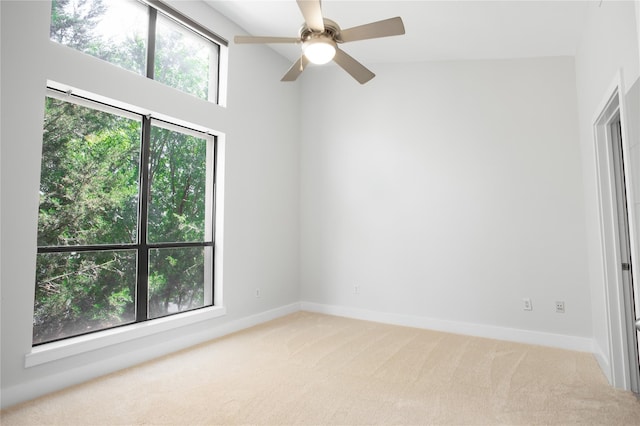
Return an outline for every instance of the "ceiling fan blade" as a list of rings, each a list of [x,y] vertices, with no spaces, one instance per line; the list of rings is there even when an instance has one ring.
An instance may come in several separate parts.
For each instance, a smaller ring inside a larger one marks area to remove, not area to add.
[[[336,49],[336,53],[333,59],[336,63],[346,71],[355,79],[361,84],[364,84],[370,80],[375,77],[375,74],[368,69],[363,65],[352,57],[340,49]]]
[[[288,37],[268,37],[260,36],[256,37],[252,36],[235,36],[234,41],[237,44],[262,43],[296,43],[300,42],[300,38]]]
[[[321,5],[320,0],[297,0],[297,3],[304,18],[306,25],[312,30],[318,32],[323,32],[325,28],[324,25],[324,21],[321,9]]]
[[[403,22],[400,17],[396,17],[346,29],[341,31],[340,37],[343,42],[349,42],[368,39],[385,37],[405,34],[405,30]]]
[[[306,67],[310,61],[304,56],[303,56],[295,62],[281,80],[284,82],[295,81],[302,72]]]

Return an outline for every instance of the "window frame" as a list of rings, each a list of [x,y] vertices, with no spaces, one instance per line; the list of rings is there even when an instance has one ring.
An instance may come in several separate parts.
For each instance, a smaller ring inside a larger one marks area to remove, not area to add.
[[[213,97],[209,92],[208,100],[218,105],[221,105],[221,65],[222,47],[228,47],[228,41],[180,12],[159,0],[136,0],[149,6],[149,20],[148,35],[149,39],[147,49],[147,77],[154,80],[155,56],[155,41],[157,34],[156,28],[157,14],[159,12],[171,20],[209,41],[215,46],[217,51],[215,67],[210,66],[209,75],[209,91],[211,91],[213,82],[211,78],[215,73],[215,93]],[[153,38],[153,50],[151,47],[151,38]]]
[[[139,173],[138,197],[137,240],[134,244],[126,243],[61,246],[37,246],[37,254],[49,253],[100,252],[118,250],[136,250],[136,258],[135,321],[36,343],[32,342],[32,349],[70,341],[83,341],[85,336],[103,333],[116,329],[140,325],[147,322],[154,322],[176,316],[203,310],[216,313],[216,316],[225,314],[216,306],[215,257],[216,204],[218,136],[212,132],[197,129],[163,119],[155,118],[151,115],[110,104],[82,95],[73,94],[71,90],[65,92],[49,84],[45,96],[141,122]],[[151,243],[147,241],[148,205],[149,191],[148,172],[151,132],[152,126],[178,132],[205,140],[207,145],[206,151],[205,198],[205,228],[203,241],[191,242],[163,242]],[[148,283],[149,251],[158,248],[180,248],[184,247],[204,247],[204,306],[151,318],[148,314]]]
[[[209,102],[223,106],[224,93],[226,93],[221,76],[223,75],[223,60],[226,64],[224,49],[228,48],[229,42],[224,38],[175,9],[159,0],[128,0],[141,4],[147,8],[147,42],[146,61],[144,73],[133,72],[172,88]],[[155,65],[157,30],[158,13],[179,26],[210,43],[212,48],[215,52],[214,58],[210,59],[208,82],[208,94],[206,99],[166,84],[155,79]],[[86,52],[63,43],[58,43],[62,45],[100,59],[115,66],[119,65]]]
[[[179,26],[203,38],[210,43],[215,51],[215,64],[209,64],[208,95],[208,99],[204,99],[216,104],[220,104],[220,88],[221,46],[227,47],[228,43],[223,39],[190,19],[161,2],[156,0],[136,0],[148,6],[148,23],[146,73],[146,77],[156,81],[169,87],[173,87],[155,79],[155,64],[158,15],[160,15]],[[175,88],[177,91],[182,89]]]

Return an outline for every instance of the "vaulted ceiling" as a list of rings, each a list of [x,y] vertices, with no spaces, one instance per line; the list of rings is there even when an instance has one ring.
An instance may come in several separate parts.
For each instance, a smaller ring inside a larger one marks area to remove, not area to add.
[[[417,61],[430,61],[517,58],[555,56],[571,56],[575,54],[588,7],[598,7],[598,1],[420,1],[323,0],[322,7],[324,16],[337,22],[343,29],[400,15],[405,23],[406,35],[349,43],[342,46],[345,51],[365,64],[381,62],[407,63]],[[212,7],[236,23],[251,35],[262,35],[296,37],[303,20],[295,0],[204,0]],[[274,50],[293,61],[300,57],[300,47],[296,45],[270,45]]]

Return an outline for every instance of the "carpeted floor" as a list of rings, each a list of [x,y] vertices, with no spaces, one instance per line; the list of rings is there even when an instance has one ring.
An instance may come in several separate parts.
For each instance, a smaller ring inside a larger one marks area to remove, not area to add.
[[[352,424],[423,425],[427,424],[484,425],[503,424],[508,425],[559,424],[640,425],[640,401],[631,393],[613,389],[607,383],[594,358],[589,354],[381,324],[304,312],[300,312],[251,329],[5,410],[0,415],[1,425],[151,425],[278,424],[348,425]]]

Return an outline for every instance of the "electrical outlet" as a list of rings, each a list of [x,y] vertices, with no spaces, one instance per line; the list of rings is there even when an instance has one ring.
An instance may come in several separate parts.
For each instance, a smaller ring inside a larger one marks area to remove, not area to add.
[[[360,294],[360,287],[357,285],[355,285],[354,288],[354,294]]]
[[[530,298],[523,298],[523,309],[526,311],[532,311],[532,303]]]
[[[565,313],[565,306],[564,301],[556,301],[555,304],[556,309],[556,313]]]
[[[256,288],[255,292],[255,296],[256,298],[260,298],[261,294],[261,292],[259,288]]]

